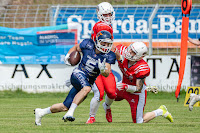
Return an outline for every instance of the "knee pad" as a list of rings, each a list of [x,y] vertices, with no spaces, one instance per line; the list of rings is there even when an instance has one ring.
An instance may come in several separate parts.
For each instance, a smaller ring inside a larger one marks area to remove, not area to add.
[[[103,94],[101,93],[100,92],[97,86],[96,85],[95,83],[92,88],[92,90],[94,94],[94,98],[98,101],[104,100],[103,99],[104,92]]]
[[[116,93],[111,93],[106,95],[111,99],[115,99],[116,97]]]

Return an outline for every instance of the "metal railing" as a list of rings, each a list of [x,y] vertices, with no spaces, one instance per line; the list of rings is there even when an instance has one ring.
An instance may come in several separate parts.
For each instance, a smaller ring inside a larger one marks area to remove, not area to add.
[[[116,12],[116,17],[115,22],[113,26],[114,30],[114,36],[116,41],[124,43],[127,39],[130,43],[138,40],[146,42],[149,47],[149,55],[163,55],[167,54],[172,55],[179,55],[180,53],[181,20],[182,19],[181,6],[179,5],[115,5],[114,8]],[[49,26],[61,24],[67,24],[69,17],[73,15],[82,16],[79,18],[83,19],[79,22],[82,26],[82,30],[86,30],[83,27],[85,20],[92,23],[87,23],[88,27],[97,21],[96,11],[95,13],[96,6],[68,5],[8,5],[4,10],[0,8],[0,26],[4,27],[17,28],[40,27],[45,26]],[[200,37],[200,5],[193,5],[190,16],[189,15],[190,20],[189,35],[192,38],[196,39]],[[197,46],[189,45],[188,54],[199,55],[200,50]],[[88,28],[87,31],[81,31],[81,34],[87,33],[89,37],[92,28]],[[132,27],[128,24],[124,26],[119,23],[126,22],[135,25]],[[123,39],[124,35],[130,38]],[[147,23],[147,27],[144,27],[144,23]],[[71,9],[74,12],[70,12]],[[123,29],[128,27],[128,29]]]

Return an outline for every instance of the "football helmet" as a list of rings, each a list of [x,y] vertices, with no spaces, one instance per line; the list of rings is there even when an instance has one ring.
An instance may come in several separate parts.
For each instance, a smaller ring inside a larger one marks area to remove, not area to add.
[[[97,13],[97,18],[101,21],[109,25],[111,25],[113,20],[115,19],[115,13],[114,9],[110,3],[106,2],[104,2],[100,3],[97,7],[97,11],[96,9]],[[112,16],[106,17],[104,16],[104,14],[109,14]]]
[[[103,53],[109,53],[112,47],[113,42],[112,37],[112,35],[107,31],[103,30],[103,31],[98,32],[96,36],[95,46],[97,49],[98,50]],[[109,44],[108,46],[104,46],[100,43],[102,42],[105,42]]]
[[[146,45],[142,42],[137,42],[133,43],[130,45],[129,46],[124,52],[124,57],[129,60],[132,61],[138,61],[142,59],[147,53],[148,50]],[[135,54],[134,56],[132,55],[131,54],[132,50]]]
[[[112,27],[107,24],[103,22],[99,22],[101,23],[96,23],[94,27],[93,26],[93,30],[91,36],[91,37],[93,40],[94,42],[96,39],[97,32],[98,34],[99,32],[104,30],[109,32],[110,34],[111,32],[112,38],[113,40],[113,31]]]

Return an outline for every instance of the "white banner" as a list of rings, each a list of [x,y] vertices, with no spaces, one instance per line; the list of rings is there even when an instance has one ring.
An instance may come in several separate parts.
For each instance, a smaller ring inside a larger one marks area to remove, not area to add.
[[[69,88],[65,86],[65,81],[69,79],[74,68],[63,64],[35,65],[9,65],[1,64],[0,67],[1,72],[0,81],[0,90],[11,90],[22,89],[23,91],[30,92],[38,93],[43,92],[65,92],[69,91]],[[157,86],[159,89],[159,91],[166,91],[170,92],[175,90],[178,81],[178,77],[179,61],[180,61],[179,56],[147,56],[145,59],[149,65],[151,70],[151,74],[147,78],[146,82],[148,86]],[[185,89],[190,85],[190,75],[191,63],[190,56],[187,56],[185,72],[182,84],[182,88]],[[117,63],[114,65],[112,65],[112,69],[117,81],[121,80],[122,75],[118,67]]]
[[[151,57],[146,57],[145,59],[148,63],[150,67],[151,71],[150,76],[146,78],[148,79],[146,81],[148,86],[157,86],[159,89],[159,91],[166,91],[168,92],[175,91],[178,81],[179,76],[178,72],[180,64],[180,56],[149,56]],[[182,84],[181,88],[187,90],[187,87],[190,86],[190,80],[191,62],[191,56],[187,56],[186,58],[186,62],[184,75]]]

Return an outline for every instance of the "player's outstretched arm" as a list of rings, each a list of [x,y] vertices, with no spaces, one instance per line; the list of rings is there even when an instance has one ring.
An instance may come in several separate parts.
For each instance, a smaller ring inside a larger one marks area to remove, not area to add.
[[[138,91],[141,91],[143,87],[145,80],[145,78],[141,78],[143,79],[136,79],[136,87]]]
[[[193,44],[199,46],[200,46],[200,41],[199,40],[195,40],[189,37],[188,36],[188,41]]]
[[[117,89],[120,91],[124,90],[131,93],[137,92],[141,92],[141,91],[143,87],[144,81],[145,83],[145,78],[141,79],[136,79],[136,86],[132,85],[124,84],[126,83],[120,83],[122,82],[117,83]]]
[[[81,48],[80,48],[79,44],[77,44],[73,46],[68,52],[68,54],[72,53],[73,51],[77,51],[81,52]]]
[[[117,88],[122,90],[126,90],[128,92],[132,93],[137,92],[141,92],[141,91],[143,87],[144,81],[145,83],[145,78],[141,79],[136,79],[136,86],[130,85],[123,83],[121,83],[117,84]]]
[[[111,51],[115,53],[116,57],[117,60],[121,62],[122,61],[122,57],[118,50],[116,46],[113,45]]]

